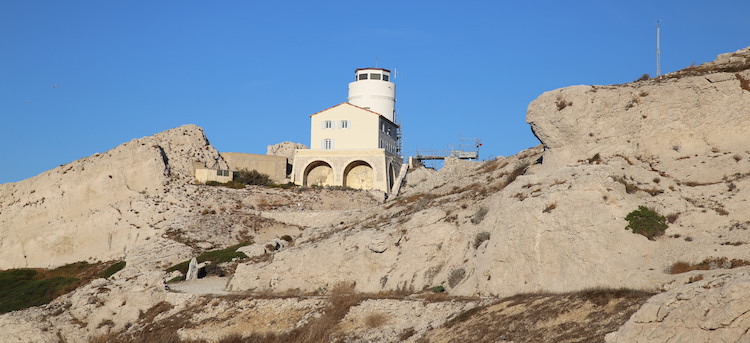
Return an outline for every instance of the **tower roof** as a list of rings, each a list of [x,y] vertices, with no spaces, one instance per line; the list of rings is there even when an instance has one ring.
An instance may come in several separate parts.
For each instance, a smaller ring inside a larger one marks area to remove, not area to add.
[[[362,70],[378,70],[385,71],[390,73],[391,71],[387,69],[381,68],[367,67],[369,68],[361,68],[355,69],[355,72]]]

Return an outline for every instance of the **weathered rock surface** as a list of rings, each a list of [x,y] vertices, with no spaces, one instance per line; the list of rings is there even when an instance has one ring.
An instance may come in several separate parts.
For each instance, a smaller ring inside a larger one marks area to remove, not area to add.
[[[293,161],[296,149],[309,149],[306,145],[300,143],[296,143],[287,141],[272,145],[267,146],[267,155],[283,156],[287,158],[289,162]]]
[[[56,168],[24,181],[0,185],[0,269],[19,267],[50,267],[83,260],[103,260],[121,258],[131,249],[159,235],[160,224],[172,217],[169,205],[158,198],[168,190],[193,179],[192,162],[212,164],[223,163],[217,152],[208,142],[202,130],[195,125],[187,125],[151,136],[133,140],[104,153],[94,155]]]
[[[715,276],[682,286],[653,297],[636,312],[617,332],[607,335],[606,339],[607,343],[670,342],[750,342],[750,273],[742,272]]]
[[[611,156],[620,154],[631,157],[640,156],[674,160],[681,158],[711,154],[714,150],[740,152],[750,151],[750,141],[747,137],[750,127],[747,117],[750,106],[750,86],[742,86],[744,80],[750,80],[750,47],[731,54],[722,55],[716,61],[655,79],[614,86],[573,86],[550,91],[541,95],[528,106],[527,121],[546,149],[544,164],[546,168],[557,168],[590,158],[597,154]],[[699,167],[685,170],[697,181],[721,177],[724,170],[714,171]],[[663,171],[671,174],[682,171],[686,163],[674,162]]]

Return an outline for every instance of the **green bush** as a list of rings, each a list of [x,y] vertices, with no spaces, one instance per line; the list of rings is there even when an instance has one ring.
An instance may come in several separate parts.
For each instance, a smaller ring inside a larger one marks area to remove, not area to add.
[[[640,234],[646,237],[650,240],[655,240],[656,237],[663,235],[668,226],[666,218],[653,210],[644,206],[639,206],[638,209],[628,214],[625,218],[629,223],[625,229],[630,229],[636,234]]]
[[[432,292],[437,293],[441,293],[445,292],[445,288],[441,285],[440,286],[436,286],[432,288]]]
[[[270,176],[266,174],[261,173],[255,170],[247,171],[249,170],[239,170],[234,173],[233,181],[248,185],[268,185],[270,182]]]
[[[209,261],[213,264],[218,264],[231,261],[235,258],[248,258],[248,256],[241,252],[235,251],[239,248],[253,243],[251,242],[243,242],[223,249],[208,251],[196,257],[198,263]],[[184,274],[187,274],[190,260],[172,266],[167,269],[167,272],[178,270]]]

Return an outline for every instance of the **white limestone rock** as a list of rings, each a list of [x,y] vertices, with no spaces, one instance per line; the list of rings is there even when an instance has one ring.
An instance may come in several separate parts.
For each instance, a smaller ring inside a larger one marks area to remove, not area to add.
[[[651,343],[670,342],[750,342],[750,302],[746,299],[750,298],[750,272],[740,272],[711,277],[697,282],[687,284],[653,297],[645,304],[617,332],[606,335],[606,343],[632,343],[647,342]]]
[[[287,141],[272,145],[267,145],[267,155],[283,156],[287,158],[290,164],[294,160],[295,150],[298,149],[309,149],[306,145],[299,143],[289,142],[291,141]]]
[[[202,130],[195,125],[186,125],[151,136],[133,140],[108,151],[75,161],[19,182],[0,185],[0,269],[24,267],[50,267],[83,260],[108,260],[121,258],[134,248],[160,235],[159,227],[174,217],[175,213],[162,198],[166,193],[193,180],[192,162],[211,163],[223,163],[218,153],[208,142]]]

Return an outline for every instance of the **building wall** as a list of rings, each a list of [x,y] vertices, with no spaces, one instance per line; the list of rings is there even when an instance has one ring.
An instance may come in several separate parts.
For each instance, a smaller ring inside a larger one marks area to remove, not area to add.
[[[282,183],[286,182],[287,174],[287,167],[288,161],[286,157],[282,156],[265,155],[241,153],[233,153],[221,153],[220,154],[231,170],[235,170],[236,171],[245,169],[249,171],[255,170],[261,173],[269,175],[271,180],[276,183]]]
[[[400,130],[396,125],[389,121],[381,117],[379,120],[378,133],[379,144],[379,148],[382,148],[389,152],[394,154],[398,154],[397,147],[397,130]]]
[[[293,165],[292,180],[295,184],[306,186],[320,185],[325,186],[345,186],[357,189],[379,190],[388,193],[402,165],[402,157],[387,152],[383,149],[359,150],[322,150],[300,149],[296,152]]]
[[[311,116],[311,139],[310,150],[338,150],[342,149],[353,150],[379,149],[379,131],[378,126],[381,117],[377,114],[346,103],[342,104],[315,114]],[[330,139],[332,143],[331,149],[325,149],[324,142],[325,139]],[[348,121],[348,128],[342,128],[342,121]],[[325,128],[325,122],[330,122],[331,128]]]
[[[202,183],[213,181],[224,183],[231,181],[233,178],[233,172],[228,170],[221,170],[205,168],[195,168],[195,176],[197,180]]]

